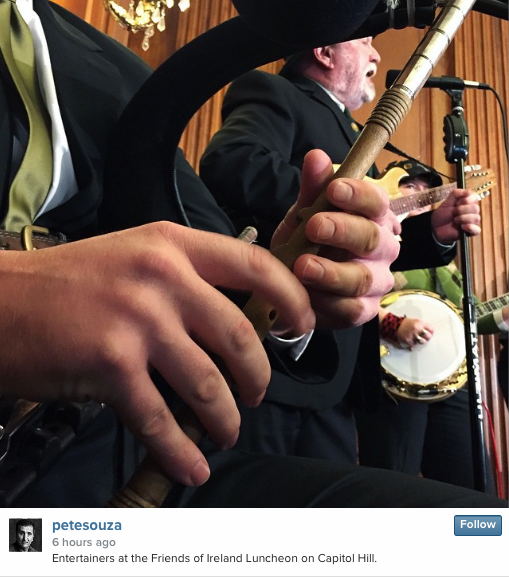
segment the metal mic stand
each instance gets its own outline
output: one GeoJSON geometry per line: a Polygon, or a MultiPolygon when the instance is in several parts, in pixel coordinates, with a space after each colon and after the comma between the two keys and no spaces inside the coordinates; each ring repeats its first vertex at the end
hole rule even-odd
{"type": "MultiPolygon", "coordinates": [[[[485,492],[487,482],[486,459],[483,422],[483,407],[478,347],[478,337],[475,305],[472,290],[471,268],[468,235],[461,229],[459,243],[463,281],[463,311],[466,353],[467,375],[467,384],[469,395],[469,401],[473,457],[475,490],[485,492]]],[[[465,188],[465,160],[468,154],[469,134],[463,114],[463,89],[458,89],[445,90],[452,99],[452,113],[444,117],[444,136],[446,159],[449,163],[455,163],[458,188],[465,188]]]]}

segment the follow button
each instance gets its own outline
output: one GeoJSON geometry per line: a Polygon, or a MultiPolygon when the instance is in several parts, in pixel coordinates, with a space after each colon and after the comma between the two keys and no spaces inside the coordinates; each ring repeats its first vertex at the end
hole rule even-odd
{"type": "Polygon", "coordinates": [[[456,515],[454,518],[454,536],[502,536],[502,516],[498,515],[456,515]]]}

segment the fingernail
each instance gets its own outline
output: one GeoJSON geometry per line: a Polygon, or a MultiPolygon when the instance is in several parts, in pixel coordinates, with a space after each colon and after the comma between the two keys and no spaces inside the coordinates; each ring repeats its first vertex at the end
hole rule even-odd
{"type": "Polygon", "coordinates": [[[334,200],[340,202],[344,202],[350,200],[352,196],[352,188],[348,185],[340,181],[336,181],[335,185],[332,191],[332,195],[334,200]]]}
{"type": "Polygon", "coordinates": [[[312,281],[320,280],[324,275],[324,270],[323,266],[314,260],[313,259],[309,259],[306,264],[303,270],[302,274],[303,280],[312,281]]]}
{"type": "Polygon", "coordinates": [[[192,485],[197,486],[204,484],[210,476],[210,469],[208,465],[205,461],[200,460],[196,464],[194,468],[191,472],[190,478],[192,485]]]}
{"type": "Polygon", "coordinates": [[[318,229],[317,234],[319,240],[325,240],[330,239],[334,235],[335,229],[335,225],[330,219],[326,218],[322,218],[318,229]]]}

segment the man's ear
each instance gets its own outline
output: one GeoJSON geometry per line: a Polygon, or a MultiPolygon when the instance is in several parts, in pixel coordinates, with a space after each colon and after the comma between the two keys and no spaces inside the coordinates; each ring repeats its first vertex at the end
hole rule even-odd
{"type": "Polygon", "coordinates": [[[332,46],[325,46],[323,47],[315,48],[313,51],[314,56],[318,64],[322,66],[327,69],[332,69],[334,66],[332,55],[332,46]]]}

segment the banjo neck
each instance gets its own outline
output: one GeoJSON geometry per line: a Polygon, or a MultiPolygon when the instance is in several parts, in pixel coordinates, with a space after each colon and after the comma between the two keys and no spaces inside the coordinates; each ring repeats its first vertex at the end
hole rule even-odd
{"type": "Polygon", "coordinates": [[[485,316],[509,304],[509,293],[505,293],[505,294],[494,298],[476,305],[476,312],[478,317],[480,318],[485,316]]]}

